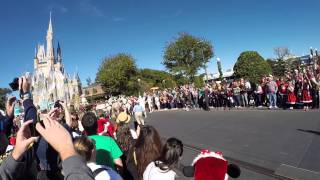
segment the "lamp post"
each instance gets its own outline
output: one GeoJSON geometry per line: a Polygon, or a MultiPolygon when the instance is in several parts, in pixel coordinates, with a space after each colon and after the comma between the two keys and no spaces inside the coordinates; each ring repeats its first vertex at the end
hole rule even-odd
{"type": "Polygon", "coordinates": [[[166,80],[164,79],[162,82],[164,90],[166,88],[165,84],[166,80]]]}
{"type": "Polygon", "coordinates": [[[217,62],[217,64],[219,75],[219,79],[222,80],[223,76],[221,64],[221,59],[220,58],[216,58],[217,62]]]}
{"type": "Polygon", "coordinates": [[[139,78],[137,79],[139,87],[138,92],[140,98],[140,90],[141,88],[140,83],[141,79],[139,78]]]}

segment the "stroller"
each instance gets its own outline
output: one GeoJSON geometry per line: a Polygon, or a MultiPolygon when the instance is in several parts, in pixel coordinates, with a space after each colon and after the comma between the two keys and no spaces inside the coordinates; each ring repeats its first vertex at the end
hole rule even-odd
{"type": "Polygon", "coordinates": [[[255,105],[255,98],[253,93],[252,92],[249,96],[249,105],[250,107],[254,107],[255,105]]]}

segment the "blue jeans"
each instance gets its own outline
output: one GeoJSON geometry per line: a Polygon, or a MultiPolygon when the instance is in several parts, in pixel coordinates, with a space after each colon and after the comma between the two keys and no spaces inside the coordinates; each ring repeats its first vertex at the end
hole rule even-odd
{"type": "Polygon", "coordinates": [[[241,104],[240,99],[240,95],[234,95],[235,106],[240,106],[241,104]]]}
{"type": "Polygon", "coordinates": [[[270,106],[274,106],[275,108],[277,101],[276,93],[268,93],[268,99],[270,104],[268,105],[270,106]]]}

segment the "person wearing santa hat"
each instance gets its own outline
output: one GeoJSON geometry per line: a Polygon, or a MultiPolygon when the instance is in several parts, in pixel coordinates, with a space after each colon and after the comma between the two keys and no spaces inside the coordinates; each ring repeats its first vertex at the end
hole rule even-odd
{"type": "Polygon", "coordinates": [[[228,162],[223,156],[221,152],[214,152],[207,150],[202,150],[198,156],[193,160],[192,166],[186,166],[183,168],[183,172],[184,176],[189,177],[194,177],[194,180],[227,180],[229,176],[233,178],[237,178],[240,177],[241,171],[239,167],[237,165],[233,164],[228,164],[228,162]]]}

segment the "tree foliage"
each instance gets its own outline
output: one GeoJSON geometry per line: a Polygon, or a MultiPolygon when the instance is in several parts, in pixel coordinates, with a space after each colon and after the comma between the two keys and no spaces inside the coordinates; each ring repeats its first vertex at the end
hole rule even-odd
{"type": "Polygon", "coordinates": [[[197,76],[195,76],[194,81],[194,86],[197,88],[202,88],[204,85],[204,80],[203,82],[204,74],[197,76]]]}
{"type": "Polygon", "coordinates": [[[271,73],[272,73],[272,71],[270,65],[255,51],[246,51],[241,53],[236,62],[233,69],[235,73],[235,77],[240,78],[244,78],[248,79],[253,82],[258,82],[261,78],[263,75],[267,75],[271,73]]]}
{"type": "Polygon", "coordinates": [[[278,47],[274,48],[274,54],[276,55],[276,59],[279,60],[284,60],[284,58],[288,57],[290,54],[290,50],[286,47],[278,47]]]}
{"type": "Polygon", "coordinates": [[[286,71],[287,62],[283,60],[279,60],[267,59],[267,62],[270,66],[272,70],[272,74],[279,77],[284,75],[286,71]]]}
{"type": "Polygon", "coordinates": [[[289,65],[286,59],[290,54],[290,50],[286,47],[278,47],[274,48],[274,53],[276,57],[275,61],[273,62],[272,62],[269,60],[268,62],[271,66],[273,74],[277,76],[283,76],[288,69],[289,69],[289,65]]]}
{"type": "Polygon", "coordinates": [[[105,58],[99,68],[98,72],[96,76],[96,81],[101,84],[107,94],[114,95],[119,95],[121,94],[130,95],[134,94],[138,92],[139,86],[137,79],[138,71],[136,66],[135,61],[132,56],[127,54],[121,53],[114,56],[109,57],[105,58]]]}
{"type": "Polygon", "coordinates": [[[210,42],[201,39],[193,36],[186,33],[180,33],[178,38],[175,39],[166,46],[164,52],[164,58],[163,63],[170,72],[175,75],[181,75],[187,77],[191,83],[194,79],[194,77],[199,69],[205,66],[206,63],[214,56],[213,52],[213,48],[210,42]]]}
{"type": "Polygon", "coordinates": [[[92,81],[90,77],[89,76],[86,80],[87,86],[90,86],[92,83],[92,81]]]}
{"type": "Polygon", "coordinates": [[[140,72],[140,76],[143,81],[147,82],[150,86],[155,87],[169,88],[173,88],[176,84],[171,75],[171,74],[168,73],[164,71],[159,70],[147,69],[141,69],[140,72]]]}

